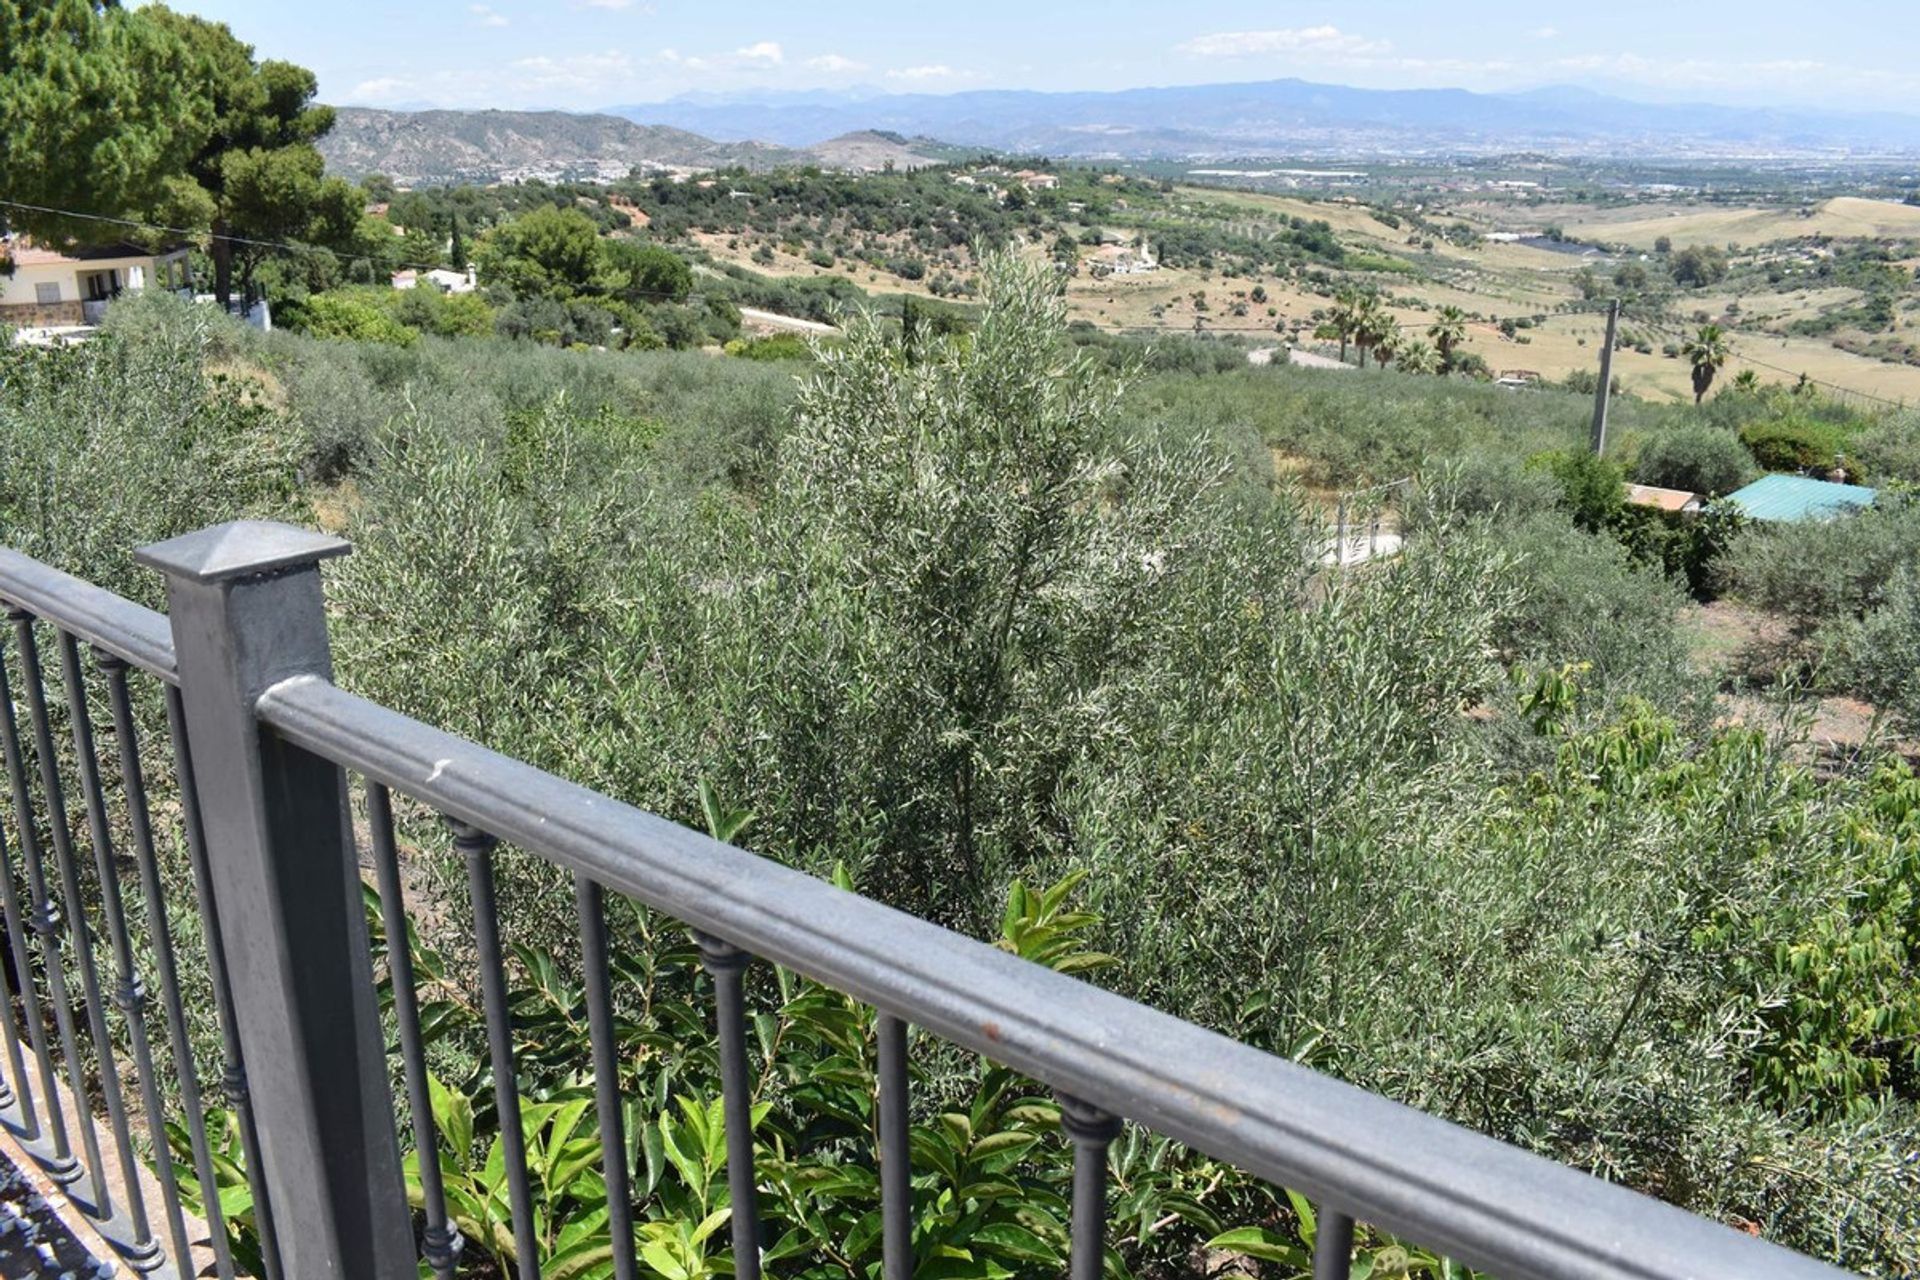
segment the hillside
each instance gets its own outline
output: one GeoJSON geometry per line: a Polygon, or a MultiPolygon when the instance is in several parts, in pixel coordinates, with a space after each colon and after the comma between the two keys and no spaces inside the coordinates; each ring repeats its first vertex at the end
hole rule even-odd
{"type": "Polygon", "coordinates": [[[1791,109],[1754,110],[1698,105],[1652,105],[1564,87],[1517,94],[1484,94],[1455,89],[1374,90],[1288,79],[1254,83],[1197,85],[1102,92],[975,91],[953,94],[796,94],[730,97],[700,95],[610,110],[632,119],[690,129],[718,138],[761,138],[791,146],[851,130],[876,129],[938,137],[957,144],[1065,156],[1139,158],[1153,156],[1466,154],[1548,149],[1567,155],[1751,155],[1920,153],[1920,119],[1890,114],[1847,114],[1791,109]]]}
{"type": "Polygon", "coordinates": [[[863,130],[845,134],[805,148],[824,167],[854,172],[925,167],[940,161],[927,153],[935,148],[924,145],[924,140],[908,140],[896,134],[871,130],[863,130]]]}
{"type": "Polygon", "coordinates": [[[752,142],[720,142],[674,127],[641,125],[615,116],[546,111],[541,112],[437,110],[402,112],[346,107],[339,109],[336,128],[319,146],[330,170],[353,179],[380,172],[404,184],[495,181],[530,176],[554,178],[624,177],[634,166],[697,169],[742,165],[758,169],[803,162],[806,158],[788,149],[752,142]]]}
{"type": "Polygon", "coordinates": [[[1920,206],[1841,195],[1801,209],[1679,208],[1646,216],[1611,218],[1604,216],[1568,220],[1569,230],[1582,237],[1649,250],[1663,236],[1676,245],[1759,245],[1814,236],[1879,239],[1920,239],[1920,206]]]}

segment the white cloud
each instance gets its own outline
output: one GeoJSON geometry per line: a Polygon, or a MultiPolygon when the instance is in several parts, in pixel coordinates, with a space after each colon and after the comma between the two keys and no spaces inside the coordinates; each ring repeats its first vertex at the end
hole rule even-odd
{"type": "Polygon", "coordinates": [[[826,54],[807,59],[806,65],[809,69],[836,74],[852,73],[867,70],[867,64],[838,54],[826,54]]]}
{"type": "Polygon", "coordinates": [[[1175,51],[1192,56],[1214,58],[1238,58],[1307,52],[1351,54],[1370,54],[1386,51],[1388,44],[1345,33],[1330,24],[1311,27],[1216,33],[1196,37],[1177,46],[1175,51]]]}
{"type": "MultiPolygon", "coordinates": [[[[584,7],[612,11],[624,10],[634,6],[637,0],[580,0],[584,7]]],[[[645,7],[650,10],[650,6],[645,7]]]]}
{"type": "Polygon", "coordinates": [[[350,101],[372,103],[389,102],[403,99],[413,92],[412,82],[396,77],[380,77],[360,82],[348,91],[347,97],[350,101]]]}
{"type": "Polygon", "coordinates": [[[515,60],[509,65],[515,73],[512,84],[523,93],[542,96],[558,94],[599,95],[621,87],[630,82],[633,72],[633,61],[627,54],[618,51],[557,57],[542,55],[515,60]]]}
{"type": "Polygon", "coordinates": [[[779,43],[772,41],[760,41],[736,50],[733,57],[744,63],[771,65],[781,65],[784,61],[784,51],[779,43]]]}
{"type": "Polygon", "coordinates": [[[485,4],[474,4],[470,6],[470,11],[481,26],[490,27],[505,27],[509,25],[509,18],[495,11],[485,4]]]}
{"type": "Polygon", "coordinates": [[[885,72],[886,78],[899,81],[920,83],[947,80],[972,79],[976,73],[951,67],[944,64],[934,64],[892,69],[885,72]]]}
{"type": "Polygon", "coordinates": [[[1558,38],[1561,33],[1558,28],[1551,25],[1547,25],[1535,29],[1529,33],[1535,40],[1552,40],[1558,38]]]}

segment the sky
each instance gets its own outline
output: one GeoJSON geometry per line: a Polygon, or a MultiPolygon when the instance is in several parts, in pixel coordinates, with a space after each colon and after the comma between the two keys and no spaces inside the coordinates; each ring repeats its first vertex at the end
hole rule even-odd
{"type": "Polygon", "coordinates": [[[812,89],[943,93],[986,88],[1074,90],[1299,78],[1374,88],[1453,87],[1490,91],[1573,84],[1647,101],[1804,106],[1920,114],[1920,18],[1904,0],[1831,0],[1814,8],[1784,0],[1614,0],[1583,6],[1487,0],[1442,5],[1431,0],[1233,3],[1210,0],[964,0],[936,5],[920,0],[486,0],[173,0],[177,7],[227,22],[263,56],[297,61],[318,73],[324,101],[352,105],[596,109],[698,92],[736,94],[812,89]]]}

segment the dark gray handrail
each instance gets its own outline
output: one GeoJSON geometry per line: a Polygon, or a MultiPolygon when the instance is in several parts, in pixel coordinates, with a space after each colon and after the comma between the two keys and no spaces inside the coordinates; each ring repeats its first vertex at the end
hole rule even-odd
{"type": "Polygon", "coordinates": [[[1846,1272],[1372,1094],[727,845],[359,698],[315,676],[297,676],[268,688],[255,705],[258,716],[285,740],[673,916],[699,931],[816,979],[1047,1084],[1359,1218],[1502,1276],[1584,1280],[1737,1280],[1838,1277],[1846,1272]]]}
{"type": "Polygon", "coordinates": [[[174,649],[167,617],[6,547],[0,547],[0,599],[23,609],[88,644],[172,684],[177,684],[174,649]]]}

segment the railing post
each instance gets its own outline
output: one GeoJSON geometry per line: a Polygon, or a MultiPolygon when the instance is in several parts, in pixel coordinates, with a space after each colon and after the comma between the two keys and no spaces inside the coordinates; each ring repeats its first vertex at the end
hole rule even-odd
{"type": "Polygon", "coordinates": [[[411,1280],[417,1269],[392,1112],[343,772],[337,765],[285,742],[259,723],[254,710],[261,693],[291,676],[332,674],[318,564],[351,548],[338,539],[279,524],[240,521],[139,549],[137,560],[164,573],[190,754],[196,775],[218,925],[230,968],[233,1004],[285,1275],[306,1280],[411,1280]]]}

